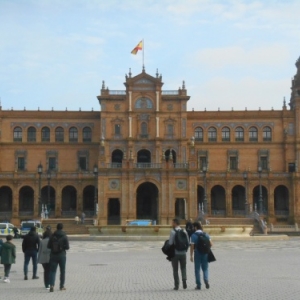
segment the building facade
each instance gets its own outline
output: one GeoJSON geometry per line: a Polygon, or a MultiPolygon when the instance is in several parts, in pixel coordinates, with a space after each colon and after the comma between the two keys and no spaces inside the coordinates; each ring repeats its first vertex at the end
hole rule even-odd
{"type": "Polygon", "coordinates": [[[168,224],[174,216],[184,219],[197,217],[200,210],[215,217],[242,217],[254,210],[265,216],[272,222],[281,221],[298,222],[300,218],[299,198],[300,181],[298,169],[300,154],[300,59],[296,63],[297,73],[292,81],[292,90],[289,110],[284,100],[282,110],[259,111],[187,111],[188,94],[184,82],[178,90],[163,90],[162,75],[151,76],[143,70],[138,76],[126,75],[124,90],[109,90],[103,82],[98,99],[101,107],[100,111],[28,111],[0,110],[0,219],[18,223],[21,219],[38,218],[46,207],[50,217],[73,217],[83,211],[88,215],[96,217],[100,225],[123,224],[132,219],[150,219],[162,224],[168,224]]]}

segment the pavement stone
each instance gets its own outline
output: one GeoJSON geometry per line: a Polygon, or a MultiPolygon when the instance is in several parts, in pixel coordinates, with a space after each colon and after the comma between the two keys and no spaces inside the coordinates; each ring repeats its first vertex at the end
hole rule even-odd
{"type": "MultiPolygon", "coordinates": [[[[210,281],[211,287],[208,291],[203,286],[201,291],[194,290],[195,284],[192,263],[188,261],[187,269],[188,281],[188,290],[183,290],[181,286],[179,291],[173,291],[173,282],[171,265],[165,258],[161,251],[162,242],[143,242],[139,241],[125,242],[83,241],[71,241],[67,257],[66,292],[61,292],[57,289],[59,277],[57,273],[55,293],[50,293],[43,288],[42,275],[42,266],[37,270],[41,279],[24,281],[22,269],[23,263],[23,255],[21,251],[21,240],[14,240],[17,247],[17,262],[12,268],[10,285],[0,282],[0,293],[1,299],[9,300],[30,299],[75,299],[113,299],[132,300],[157,299],[162,300],[175,299],[218,299],[231,300],[240,299],[245,300],[249,299],[278,300],[300,299],[300,274],[299,270],[300,260],[300,238],[292,238],[288,240],[272,241],[246,240],[240,241],[215,241],[213,250],[218,262],[210,263],[210,281]]],[[[3,276],[3,266],[0,265],[0,275],[3,276]]]]}

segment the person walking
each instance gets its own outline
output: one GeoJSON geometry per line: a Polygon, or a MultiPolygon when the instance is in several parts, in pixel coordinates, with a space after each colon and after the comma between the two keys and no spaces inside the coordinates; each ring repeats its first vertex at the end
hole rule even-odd
{"type": "Polygon", "coordinates": [[[47,247],[51,250],[50,259],[50,292],[54,291],[56,273],[58,265],[60,269],[60,291],[66,291],[65,285],[65,281],[66,259],[66,250],[69,250],[69,243],[68,238],[66,234],[63,230],[63,226],[62,222],[57,224],[57,229],[54,233],[49,240],[47,247]]]}
{"type": "Polygon", "coordinates": [[[9,274],[10,276],[11,265],[15,263],[16,255],[16,248],[14,244],[12,243],[12,239],[13,239],[12,235],[7,235],[6,238],[6,242],[2,244],[2,246],[0,250],[1,262],[4,266],[4,277],[3,282],[6,283],[10,283],[9,274]]]}
{"type": "Polygon", "coordinates": [[[187,284],[186,263],[186,253],[189,247],[189,239],[187,234],[185,230],[180,228],[180,223],[178,219],[173,219],[173,223],[172,226],[173,228],[170,233],[169,241],[169,245],[174,245],[175,249],[175,254],[173,258],[171,260],[173,270],[174,286],[174,290],[178,290],[179,288],[179,277],[178,273],[179,263],[180,265],[181,275],[182,279],[183,287],[185,290],[187,288],[187,284]]]}
{"type": "Polygon", "coordinates": [[[24,280],[28,280],[28,266],[31,258],[32,260],[33,270],[33,274],[32,279],[40,279],[37,275],[37,256],[39,249],[40,244],[40,240],[38,235],[36,232],[36,227],[32,227],[30,231],[24,238],[22,244],[22,248],[24,255],[24,280]]]}
{"type": "Polygon", "coordinates": [[[211,239],[208,234],[203,232],[202,226],[200,222],[194,222],[193,225],[195,231],[191,237],[190,258],[191,262],[194,262],[194,267],[196,283],[196,290],[201,290],[201,283],[200,268],[203,272],[204,282],[207,290],[210,288],[209,282],[208,269],[208,254],[212,245],[211,239]]]}
{"type": "Polygon", "coordinates": [[[49,248],[48,250],[48,245],[49,239],[51,236],[52,235],[51,230],[46,230],[43,235],[43,238],[41,242],[40,241],[40,246],[38,256],[38,263],[42,264],[44,271],[44,284],[46,289],[50,289],[50,254],[51,250],[49,248]]]}
{"type": "Polygon", "coordinates": [[[85,222],[85,218],[86,216],[84,212],[82,212],[81,219],[81,223],[84,224],[85,222]]]}
{"type": "Polygon", "coordinates": [[[187,221],[186,226],[186,232],[188,233],[189,239],[193,233],[193,221],[191,218],[187,221]]]}

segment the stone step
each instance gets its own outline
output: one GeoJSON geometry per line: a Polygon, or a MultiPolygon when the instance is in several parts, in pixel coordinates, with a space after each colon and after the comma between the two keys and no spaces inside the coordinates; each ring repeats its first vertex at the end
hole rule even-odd
{"type": "Polygon", "coordinates": [[[254,220],[250,218],[221,218],[211,217],[207,217],[207,219],[210,223],[212,225],[254,225],[254,220]]]}

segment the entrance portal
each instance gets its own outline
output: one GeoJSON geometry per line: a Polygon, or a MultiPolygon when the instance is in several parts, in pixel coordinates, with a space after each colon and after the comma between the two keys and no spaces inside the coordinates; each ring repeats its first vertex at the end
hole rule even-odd
{"type": "Polygon", "coordinates": [[[110,198],[108,204],[108,225],[120,225],[120,202],[118,198],[110,198]]]}
{"type": "Polygon", "coordinates": [[[137,192],[137,203],[136,208],[137,206],[137,219],[147,219],[156,220],[157,222],[158,216],[158,188],[154,184],[149,182],[145,182],[138,187],[137,192]]]}

